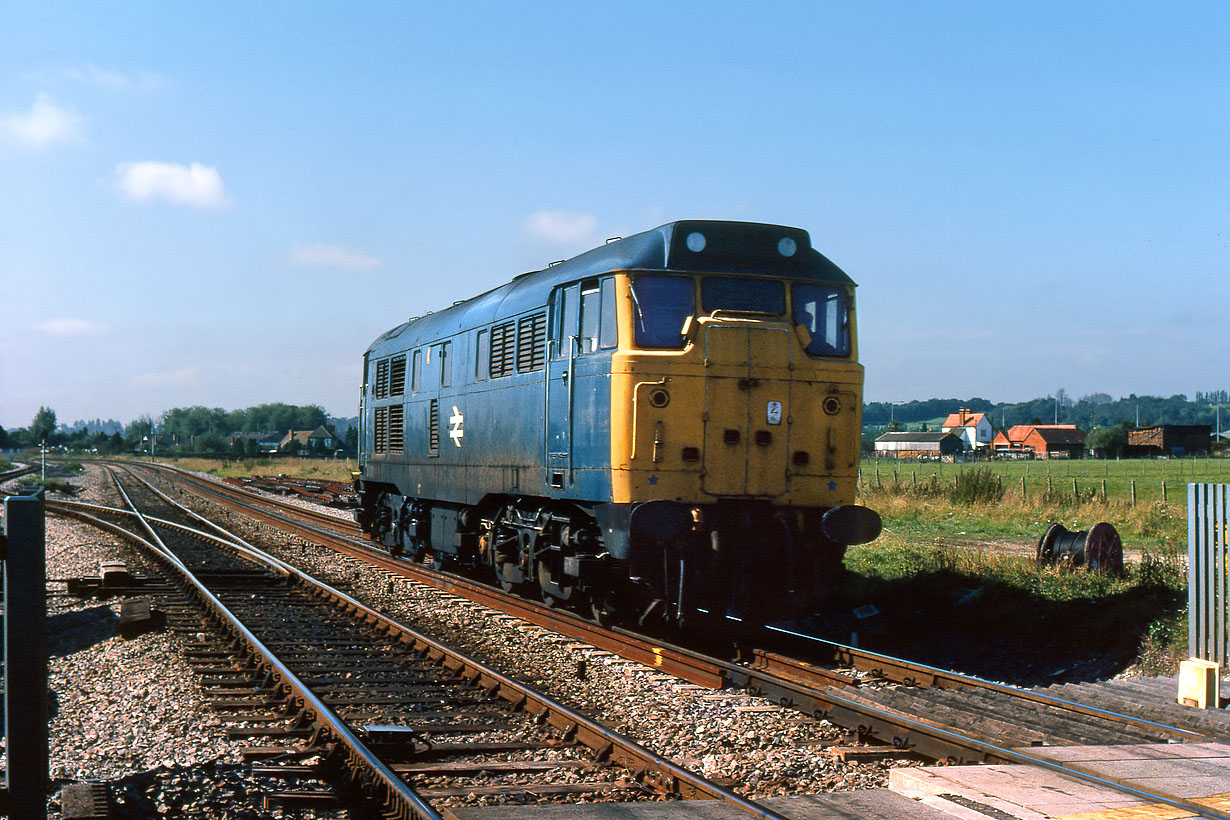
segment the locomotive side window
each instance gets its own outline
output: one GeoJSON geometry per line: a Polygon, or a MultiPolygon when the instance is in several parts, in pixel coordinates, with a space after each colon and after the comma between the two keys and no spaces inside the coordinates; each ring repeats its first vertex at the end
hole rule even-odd
{"type": "Polygon", "coordinates": [[[415,350],[412,358],[411,379],[411,391],[416,394],[421,388],[422,354],[422,350],[415,350]]]}
{"type": "Polygon", "coordinates": [[[785,289],[782,282],[773,280],[720,277],[706,277],[701,284],[702,305],[705,311],[709,313],[718,310],[724,310],[781,315],[785,314],[785,289]]]}
{"type": "Polygon", "coordinates": [[[488,331],[484,329],[478,331],[476,335],[476,344],[474,360],[475,364],[475,371],[474,376],[476,381],[485,381],[487,377],[487,365],[490,354],[490,345],[488,331]]]}
{"type": "Polygon", "coordinates": [[[439,360],[440,372],[440,378],[439,383],[440,387],[449,387],[451,384],[451,372],[452,368],[451,361],[451,342],[445,342],[437,347],[437,355],[439,360]]]}
{"type": "Polygon", "coordinates": [[[693,283],[690,278],[677,276],[643,275],[635,278],[631,287],[634,316],[634,339],[636,346],[642,348],[681,349],[686,341],[683,332],[684,322],[695,313],[693,283]]]}
{"type": "Polygon", "coordinates": [[[851,351],[848,296],[844,289],[812,283],[795,283],[792,288],[793,312],[794,324],[803,326],[811,337],[807,346],[808,353],[819,356],[848,356],[851,351]]]}
{"type": "Polygon", "coordinates": [[[618,339],[615,279],[608,277],[601,281],[601,316],[599,334],[599,348],[604,349],[611,349],[617,347],[618,339]]]}
{"type": "Polygon", "coordinates": [[[597,280],[582,283],[580,290],[580,332],[578,338],[578,354],[583,355],[596,352],[598,348],[599,327],[600,323],[601,295],[597,280]]]}

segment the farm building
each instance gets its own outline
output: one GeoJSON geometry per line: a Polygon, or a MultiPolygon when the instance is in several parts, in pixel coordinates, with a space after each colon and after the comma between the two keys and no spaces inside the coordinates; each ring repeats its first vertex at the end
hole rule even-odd
{"type": "Polygon", "coordinates": [[[998,433],[992,442],[996,456],[1008,458],[1067,459],[1083,457],[1085,433],[1074,425],[1017,425],[998,433]]]}
{"type": "Polygon", "coordinates": [[[985,413],[975,413],[967,408],[963,408],[954,413],[950,414],[941,425],[941,430],[945,432],[951,432],[960,437],[966,450],[973,450],[987,448],[992,445],[994,434],[993,426],[985,413]]]}
{"type": "Polygon", "coordinates": [[[902,459],[938,460],[944,457],[951,457],[962,452],[964,448],[962,439],[954,433],[939,431],[941,432],[887,432],[875,439],[875,451],[877,456],[902,459]]]}
{"type": "Polygon", "coordinates": [[[303,450],[328,450],[340,446],[341,442],[332,430],[322,425],[313,430],[291,430],[280,440],[279,449],[285,449],[293,442],[297,442],[303,450]]]}
{"type": "Polygon", "coordinates": [[[1155,457],[1165,455],[1179,455],[1208,452],[1213,428],[1209,425],[1158,425],[1158,426],[1129,430],[1126,454],[1130,457],[1155,457]]]}

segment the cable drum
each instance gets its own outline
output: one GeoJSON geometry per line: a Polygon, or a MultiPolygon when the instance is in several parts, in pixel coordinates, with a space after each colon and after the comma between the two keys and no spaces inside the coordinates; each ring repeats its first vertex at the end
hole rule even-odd
{"type": "Polygon", "coordinates": [[[1123,574],[1123,553],[1121,539],[1116,529],[1110,523],[1102,522],[1086,531],[1073,532],[1066,529],[1062,524],[1052,522],[1037,544],[1037,562],[1039,567],[1054,564],[1059,564],[1073,567],[1084,566],[1091,570],[1107,572],[1116,575],[1123,574]]]}

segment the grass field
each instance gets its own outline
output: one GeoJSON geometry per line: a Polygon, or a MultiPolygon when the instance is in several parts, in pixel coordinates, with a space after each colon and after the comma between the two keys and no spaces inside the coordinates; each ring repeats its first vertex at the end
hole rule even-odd
{"type": "Polygon", "coordinates": [[[976,467],[990,470],[1000,477],[1008,495],[1033,497],[1047,492],[1072,494],[1074,479],[1078,495],[1102,494],[1104,483],[1107,501],[1131,502],[1134,481],[1137,504],[1162,500],[1164,484],[1167,502],[1186,504],[1186,483],[1230,483],[1230,458],[1200,457],[1180,459],[1141,459],[1119,460],[1089,459],[1042,461],[997,461],[970,463],[918,462],[887,459],[864,459],[861,465],[861,485],[870,489],[892,484],[914,484],[928,481],[951,482],[959,473],[976,467]]]}
{"type": "MultiPolygon", "coordinates": [[[[1230,483],[1230,468],[1225,459],[1198,458],[1178,460],[1088,460],[1040,462],[921,463],[871,459],[863,461],[858,502],[881,512],[885,531],[874,543],[850,549],[845,562],[853,577],[844,594],[850,607],[866,599],[896,616],[895,636],[915,653],[926,633],[911,631],[919,616],[929,627],[970,628],[970,640],[1009,652],[1011,644],[1042,649],[1080,677],[1106,675],[1133,664],[1142,672],[1170,674],[1186,652],[1187,482],[1230,483]],[[1074,531],[1083,531],[1104,520],[1114,525],[1123,540],[1126,570],[1120,578],[1035,564],[1036,543],[1052,521],[1074,531]],[[1111,667],[1081,669],[1080,647],[1113,647],[1111,667]],[[954,490],[958,477],[968,481],[975,473],[991,498],[962,499],[954,490]],[[1078,636],[1071,647],[1054,637],[1055,632],[1078,636]]],[[[992,653],[977,660],[985,672],[1006,676],[992,653]]],[[[1021,680],[1042,680],[1026,674],[1021,680]]]]}

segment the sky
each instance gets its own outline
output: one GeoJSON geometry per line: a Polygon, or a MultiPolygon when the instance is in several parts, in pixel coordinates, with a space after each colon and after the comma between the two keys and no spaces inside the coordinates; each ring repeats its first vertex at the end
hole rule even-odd
{"type": "Polygon", "coordinates": [[[1054,394],[1186,394],[1230,387],[1230,4],[1214,2],[659,2],[75,3],[7,0],[0,30],[0,427],[25,427],[43,405],[60,419],[133,419],[191,405],[237,409],[264,403],[319,404],[333,416],[355,415],[363,350],[389,327],[603,243],[677,219],[730,219],[795,225],[858,283],[859,334],[869,402],[955,396],[1014,402],[1054,394]]]}

